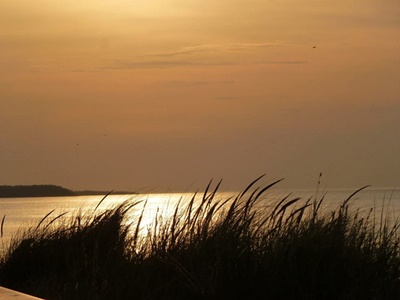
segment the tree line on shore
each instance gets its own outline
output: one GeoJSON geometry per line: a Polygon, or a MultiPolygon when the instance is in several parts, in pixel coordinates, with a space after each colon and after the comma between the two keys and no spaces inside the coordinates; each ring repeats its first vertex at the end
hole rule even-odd
{"type": "MultiPolygon", "coordinates": [[[[105,195],[111,193],[108,191],[95,191],[91,190],[75,191],[56,185],[17,185],[13,186],[9,185],[0,185],[0,198],[9,198],[32,197],[46,197],[69,196],[77,196],[100,195],[105,195]]],[[[134,192],[118,191],[113,191],[114,194],[135,194],[134,192]]]]}

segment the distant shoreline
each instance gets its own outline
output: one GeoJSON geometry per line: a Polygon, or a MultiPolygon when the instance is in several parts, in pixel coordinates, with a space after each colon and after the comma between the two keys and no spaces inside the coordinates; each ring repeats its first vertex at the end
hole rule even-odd
{"type": "Polygon", "coordinates": [[[74,192],[76,196],[89,196],[106,195],[110,193],[116,195],[114,194],[123,195],[139,194],[135,192],[119,191],[99,191],[85,190],[83,191],[73,191],[73,194],[74,192]]]}
{"type": "MultiPolygon", "coordinates": [[[[76,196],[104,195],[107,195],[110,191],[93,191],[89,190],[79,191],[73,191],[69,189],[60,186],[54,185],[18,185],[14,186],[4,185],[0,185],[0,198],[12,198],[35,197],[41,197],[76,196]]],[[[115,194],[136,194],[136,193],[120,191],[112,191],[114,195],[115,194]]]]}

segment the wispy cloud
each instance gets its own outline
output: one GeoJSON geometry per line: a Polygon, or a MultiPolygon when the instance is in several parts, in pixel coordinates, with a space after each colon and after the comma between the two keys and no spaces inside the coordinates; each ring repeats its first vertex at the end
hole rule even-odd
{"type": "Polygon", "coordinates": [[[218,96],[220,97],[216,97],[212,98],[215,100],[226,101],[232,101],[241,99],[241,97],[237,96],[218,96]]]}
{"type": "Polygon", "coordinates": [[[255,64],[286,64],[290,65],[305,64],[309,63],[308,61],[300,60],[286,60],[284,61],[278,60],[274,61],[265,61],[255,62],[255,64]]]}
{"type": "Polygon", "coordinates": [[[288,43],[282,42],[276,42],[272,43],[246,43],[224,44],[211,44],[183,47],[173,51],[168,51],[156,53],[147,53],[127,59],[115,60],[102,68],[110,70],[119,69],[143,69],[145,68],[158,69],[180,67],[187,67],[224,66],[235,65],[252,64],[256,65],[263,64],[305,64],[309,62],[302,60],[283,60],[276,56],[276,51],[272,54],[265,50],[270,47],[289,45],[288,43]],[[265,60],[267,56],[271,56],[271,60],[265,60]]]}
{"type": "Polygon", "coordinates": [[[193,46],[183,47],[174,51],[154,53],[145,54],[144,56],[167,57],[175,56],[188,55],[200,53],[214,53],[232,51],[247,51],[264,48],[284,45],[288,43],[282,42],[274,42],[272,43],[245,43],[223,44],[209,44],[193,46]]]}
{"type": "Polygon", "coordinates": [[[202,67],[225,66],[229,66],[245,64],[261,65],[266,64],[289,65],[300,65],[309,63],[308,61],[298,60],[289,61],[289,60],[282,61],[280,60],[262,61],[258,61],[248,62],[240,60],[234,61],[208,61],[205,59],[199,59],[199,61],[185,60],[157,60],[145,61],[123,60],[118,60],[99,68],[102,70],[118,70],[141,69],[163,69],[179,67],[202,67]]]}
{"type": "Polygon", "coordinates": [[[232,84],[236,82],[234,81],[191,81],[178,80],[174,81],[165,81],[160,83],[160,84],[168,87],[179,88],[183,88],[201,86],[215,85],[226,84],[232,84]]]}
{"type": "Polygon", "coordinates": [[[151,68],[149,69],[155,68],[159,69],[164,68],[182,67],[187,66],[215,66],[226,65],[230,65],[233,63],[225,62],[197,62],[181,60],[157,60],[145,61],[123,60],[116,60],[110,64],[102,67],[101,69],[105,70],[132,69],[142,69],[151,68]]]}

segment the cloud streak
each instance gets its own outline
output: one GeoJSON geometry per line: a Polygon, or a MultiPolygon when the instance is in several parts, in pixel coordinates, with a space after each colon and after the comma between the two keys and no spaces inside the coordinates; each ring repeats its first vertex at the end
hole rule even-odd
{"type": "Polygon", "coordinates": [[[269,48],[287,45],[289,43],[281,42],[274,42],[272,43],[243,43],[221,44],[208,44],[193,46],[183,47],[174,51],[168,51],[156,53],[150,53],[132,57],[133,59],[115,60],[108,65],[101,68],[107,70],[130,69],[160,69],[182,67],[210,67],[221,66],[244,65],[244,64],[251,65],[276,64],[281,65],[296,65],[309,63],[304,60],[283,60],[279,58],[279,53],[264,51],[269,48]],[[265,60],[266,56],[270,56],[271,60],[265,60]]]}
{"type": "Polygon", "coordinates": [[[197,62],[181,60],[157,60],[145,61],[123,60],[119,60],[114,62],[107,66],[100,68],[103,70],[112,70],[135,69],[158,69],[179,67],[196,66],[222,66],[231,65],[234,63],[226,62],[197,62]]]}
{"type": "Polygon", "coordinates": [[[207,67],[228,66],[241,65],[245,64],[256,65],[272,64],[279,65],[300,65],[307,64],[310,62],[302,60],[284,61],[279,60],[248,62],[237,61],[213,62],[206,62],[208,61],[199,62],[180,60],[171,60],[173,61],[165,60],[139,61],[127,60],[120,60],[114,62],[109,65],[99,68],[102,70],[118,70],[141,69],[162,69],[182,67],[207,67]]]}
{"type": "Polygon", "coordinates": [[[273,43],[244,43],[222,44],[209,44],[193,46],[183,47],[175,51],[155,53],[146,54],[143,56],[158,57],[171,57],[176,56],[189,55],[203,53],[211,53],[230,52],[234,52],[251,51],[265,48],[279,46],[286,44],[282,42],[275,42],[273,43]]]}
{"type": "Polygon", "coordinates": [[[307,64],[310,62],[303,60],[289,60],[285,61],[278,60],[274,61],[263,61],[253,63],[255,64],[272,64],[289,65],[294,65],[307,64]]]}
{"type": "Polygon", "coordinates": [[[174,88],[185,88],[190,87],[205,86],[214,85],[219,84],[217,85],[224,84],[233,84],[236,82],[234,81],[189,81],[178,80],[174,81],[167,81],[161,82],[161,85],[174,88]]]}

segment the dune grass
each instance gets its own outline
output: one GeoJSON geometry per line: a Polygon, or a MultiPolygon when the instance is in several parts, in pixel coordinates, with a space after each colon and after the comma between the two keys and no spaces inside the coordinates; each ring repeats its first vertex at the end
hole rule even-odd
{"type": "Polygon", "coordinates": [[[259,203],[265,194],[276,182],[266,186],[255,188],[256,180],[233,199],[217,199],[219,185],[213,190],[208,186],[199,203],[193,199],[178,204],[172,217],[165,220],[158,214],[146,234],[140,228],[142,215],[131,223],[127,222],[127,215],[136,208],[137,202],[125,202],[111,209],[102,212],[96,209],[88,213],[79,213],[71,219],[61,216],[51,220],[48,215],[37,225],[27,229],[13,240],[0,262],[0,285],[48,299],[400,299],[400,256],[398,223],[383,222],[378,225],[370,218],[349,210],[349,197],[335,211],[321,212],[323,196],[319,199],[284,198],[271,209],[260,209],[259,203]]]}

